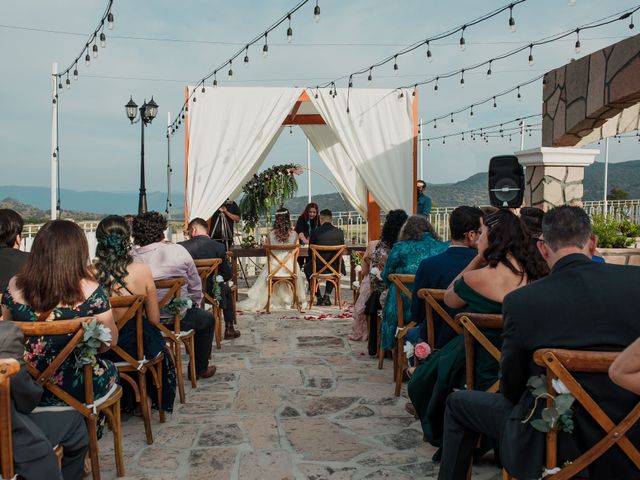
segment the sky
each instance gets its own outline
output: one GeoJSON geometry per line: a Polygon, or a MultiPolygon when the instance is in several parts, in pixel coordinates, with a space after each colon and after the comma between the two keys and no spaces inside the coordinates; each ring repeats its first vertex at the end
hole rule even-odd
{"type": "MultiPolygon", "coordinates": [[[[168,111],[174,116],[184,101],[185,85],[194,84],[295,5],[297,0],[207,0],[178,2],[165,0],[114,0],[115,29],[107,31],[107,44],[88,68],[79,63],[79,79],[60,94],[59,129],[61,187],[75,190],[136,191],[139,185],[140,125],[131,126],[123,107],[131,95],[138,105],[152,96],[159,105],[159,114],[145,132],[147,190],[166,191],[167,138],[166,129],[168,111]]],[[[286,44],[286,24],[269,35],[269,57],[262,59],[259,46],[251,48],[249,68],[235,67],[233,81],[219,76],[220,85],[249,86],[312,86],[344,76],[388,56],[408,45],[462,24],[508,3],[504,0],[459,0],[443,2],[432,0],[320,0],[321,22],[313,22],[313,0],[292,16],[293,42],[286,44]]],[[[51,68],[54,61],[62,71],[75,59],[103,14],[107,0],[1,0],[0,5],[0,59],[4,70],[0,124],[0,185],[48,186],[50,182],[51,108],[51,68]]],[[[424,47],[400,58],[396,75],[391,63],[374,71],[374,79],[369,85],[365,75],[354,80],[356,86],[390,88],[408,85],[491,58],[546,36],[582,25],[636,5],[634,1],[577,0],[572,7],[567,0],[528,0],[514,8],[517,32],[509,32],[507,12],[465,31],[466,49],[461,51],[456,37],[432,43],[433,62],[427,62],[424,47]]],[[[491,79],[487,79],[483,69],[465,74],[465,86],[461,89],[458,77],[440,82],[437,95],[431,85],[419,89],[419,116],[426,120],[479,101],[638,32],[628,28],[628,21],[582,33],[580,54],[574,53],[574,37],[534,49],[534,66],[528,66],[528,51],[494,64],[491,79]]],[[[487,168],[490,157],[519,150],[518,138],[493,139],[489,144],[455,141],[422,143],[423,177],[430,183],[455,182],[487,168]]],[[[498,99],[498,109],[489,104],[475,109],[473,118],[467,113],[423,130],[426,137],[491,125],[541,111],[542,86],[540,81],[522,89],[520,102],[514,94],[498,99]]],[[[291,162],[306,163],[306,138],[299,128],[286,129],[262,167],[291,162]]],[[[184,130],[172,138],[170,152],[173,166],[172,191],[181,193],[184,182],[184,130]]],[[[336,190],[316,152],[312,152],[313,193],[329,193],[336,190]]],[[[611,163],[638,159],[638,141],[628,139],[610,144],[611,163]]],[[[525,148],[539,147],[540,133],[525,136],[525,148]]],[[[306,178],[299,178],[300,194],[307,194],[306,178]]],[[[346,79],[337,85],[346,88],[346,79]]]]}

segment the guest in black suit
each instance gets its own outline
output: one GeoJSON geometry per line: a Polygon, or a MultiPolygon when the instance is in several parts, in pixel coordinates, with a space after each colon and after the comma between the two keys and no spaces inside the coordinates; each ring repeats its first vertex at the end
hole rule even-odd
{"type": "Polygon", "coordinates": [[[22,238],[21,236],[23,228],[24,222],[21,216],[13,210],[9,209],[0,209],[0,297],[2,292],[6,288],[10,280],[21,268],[28,257],[28,253],[19,250],[22,238]]]}
{"type": "MultiPolygon", "coordinates": [[[[345,245],[344,232],[332,224],[332,211],[325,209],[320,212],[320,227],[310,232],[310,245],[330,246],[345,245]]],[[[318,306],[327,305],[331,305],[330,296],[333,290],[333,284],[327,282],[324,296],[320,295],[319,287],[316,293],[318,306]]],[[[345,274],[346,271],[343,259],[332,262],[332,268],[345,274]]],[[[309,256],[305,264],[304,271],[308,281],[312,273],[312,268],[311,256],[309,256]]],[[[335,252],[318,252],[327,262],[334,256],[335,252]]],[[[320,261],[316,261],[317,272],[325,265],[320,261]]],[[[330,273],[327,269],[324,273],[330,273]]]]}
{"type": "MultiPolygon", "coordinates": [[[[406,340],[414,344],[426,340],[425,302],[417,296],[419,290],[424,288],[439,289],[447,289],[451,283],[468,265],[477,256],[477,244],[480,234],[484,215],[479,208],[467,206],[460,206],[453,210],[449,218],[449,225],[451,240],[449,248],[442,253],[425,259],[420,264],[416,273],[411,302],[411,319],[419,325],[407,332],[406,340]]],[[[435,313],[434,317],[435,336],[435,344],[431,348],[441,348],[457,334],[435,313]]],[[[458,311],[444,305],[443,306],[453,318],[458,311]]]]}
{"type": "MultiPolygon", "coordinates": [[[[538,248],[551,269],[550,275],[514,291],[505,297],[503,306],[504,324],[501,365],[501,385],[499,394],[471,391],[458,391],[448,397],[445,418],[444,444],[439,479],[465,479],[479,433],[499,443],[502,463],[510,474],[519,479],[540,478],[544,453],[544,434],[523,423],[533,405],[533,399],[526,386],[527,379],[544,372],[532,362],[533,351],[546,347],[591,350],[623,350],[640,335],[636,301],[640,292],[640,267],[609,265],[590,261],[595,245],[589,217],[580,207],[562,206],[545,213],[542,227],[543,238],[538,243],[538,248]]],[[[576,378],[616,424],[639,402],[637,396],[613,384],[606,374],[577,374],[576,378]]],[[[616,445],[589,467],[589,479],[639,479],[640,472],[616,445]]],[[[575,429],[572,435],[562,435],[561,450],[574,449],[570,461],[604,436],[604,432],[580,406],[574,412],[575,429]]],[[[640,444],[640,425],[627,432],[631,443],[640,444]]]]}
{"type": "MultiPolygon", "coordinates": [[[[223,310],[225,325],[225,339],[240,337],[240,332],[234,328],[234,317],[232,293],[231,289],[226,282],[231,279],[232,274],[230,265],[227,259],[227,250],[224,244],[216,240],[209,238],[207,231],[207,222],[201,218],[195,218],[189,222],[188,227],[189,240],[179,242],[190,254],[194,260],[218,258],[222,259],[222,263],[218,269],[218,275],[222,276],[225,282],[221,284],[221,293],[222,297],[221,306],[223,310]]],[[[212,292],[214,279],[210,277],[206,286],[208,292],[212,292]]]]}
{"type": "Polygon", "coordinates": [[[0,357],[17,359],[21,365],[20,371],[10,379],[11,399],[11,414],[14,468],[17,475],[26,480],[52,479],[79,480],[83,478],[84,457],[88,448],[88,436],[85,423],[81,415],[74,411],[31,413],[40,401],[44,388],[36,383],[24,366],[23,354],[24,350],[22,333],[14,323],[9,321],[0,321],[0,357]],[[56,455],[52,448],[57,445],[63,446],[62,472],[60,472],[56,455]]]}

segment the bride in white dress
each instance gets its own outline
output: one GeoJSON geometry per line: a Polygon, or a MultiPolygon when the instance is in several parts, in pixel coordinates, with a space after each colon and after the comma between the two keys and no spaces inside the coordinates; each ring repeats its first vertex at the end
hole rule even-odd
{"type": "MultiPolygon", "coordinates": [[[[289,211],[285,208],[281,208],[276,213],[273,228],[267,235],[267,244],[272,246],[277,245],[291,245],[298,244],[298,236],[292,229],[289,211]]],[[[248,291],[248,298],[237,303],[237,309],[245,311],[260,311],[266,308],[268,296],[268,288],[267,279],[269,267],[265,266],[253,285],[248,291]]],[[[287,283],[279,282],[274,287],[271,299],[271,310],[289,309],[294,307],[293,291],[287,283]]],[[[303,305],[306,301],[306,292],[307,288],[304,274],[292,257],[285,264],[290,270],[296,272],[297,276],[296,282],[299,305],[303,305]]],[[[276,252],[275,256],[283,263],[291,251],[276,252]]],[[[278,265],[276,261],[272,260],[271,267],[275,269],[278,265]]],[[[283,275],[287,272],[282,268],[283,275]]]]}

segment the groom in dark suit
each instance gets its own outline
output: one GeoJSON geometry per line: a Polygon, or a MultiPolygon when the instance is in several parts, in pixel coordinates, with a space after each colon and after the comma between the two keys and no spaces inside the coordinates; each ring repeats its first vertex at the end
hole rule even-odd
{"type": "MultiPolygon", "coordinates": [[[[345,244],[343,231],[332,224],[332,211],[325,209],[319,212],[320,226],[312,231],[310,235],[310,245],[331,246],[336,246],[345,244]]],[[[332,283],[327,282],[324,296],[320,295],[319,286],[316,294],[318,306],[326,305],[327,306],[331,305],[330,296],[334,288],[332,283]]],[[[311,253],[307,260],[304,267],[304,271],[308,281],[313,271],[311,253]]],[[[343,259],[333,261],[332,268],[345,274],[346,271],[343,259]]],[[[334,256],[335,252],[318,252],[327,262],[334,256]]],[[[324,265],[320,260],[316,262],[316,270],[319,271],[324,265]]],[[[326,270],[325,273],[330,273],[326,270]]]]}
{"type": "MultiPolygon", "coordinates": [[[[538,241],[538,249],[551,269],[550,275],[514,291],[505,297],[503,305],[504,325],[502,351],[500,393],[495,394],[476,391],[457,391],[448,397],[445,415],[443,449],[439,479],[466,479],[468,470],[479,433],[498,443],[502,463],[513,478],[524,479],[541,477],[544,451],[544,434],[533,429],[529,423],[522,423],[533,407],[533,399],[526,385],[528,378],[544,372],[531,361],[535,350],[546,347],[585,350],[621,351],[640,336],[640,325],[636,304],[640,291],[640,267],[600,264],[591,260],[595,245],[589,217],[580,207],[561,206],[545,213],[542,226],[543,238],[538,241]]],[[[606,374],[574,374],[577,380],[617,425],[639,401],[637,396],[613,384],[606,374]]],[[[574,407],[574,430],[572,435],[559,435],[561,450],[574,450],[567,460],[573,460],[603,437],[605,433],[582,407],[574,407]]],[[[618,447],[614,447],[589,466],[589,478],[608,479],[639,479],[640,472],[618,447]]],[[[640,445],[640,425],[636,425],[627,434],[632,444],[640,445]]]]}

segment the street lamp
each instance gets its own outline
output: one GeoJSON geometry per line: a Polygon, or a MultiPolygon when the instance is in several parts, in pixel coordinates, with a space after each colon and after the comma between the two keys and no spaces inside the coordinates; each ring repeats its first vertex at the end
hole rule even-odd
{"type": "Polygon", "coordinates": [[[144,155],[144,129],[147,124],[150,124],[157,114],[158,106],[152,98],[149,102],[144,101],[143,105],[139,109],[139,116],[137,120],[138,112],[138,107],[131,97],[129,101],[125,106],[126,114],[132,124],[141,122],[141,159],[140,182],[139,197],[138,214],[147,212],[147,206],[145,182],[144,155]]]}

